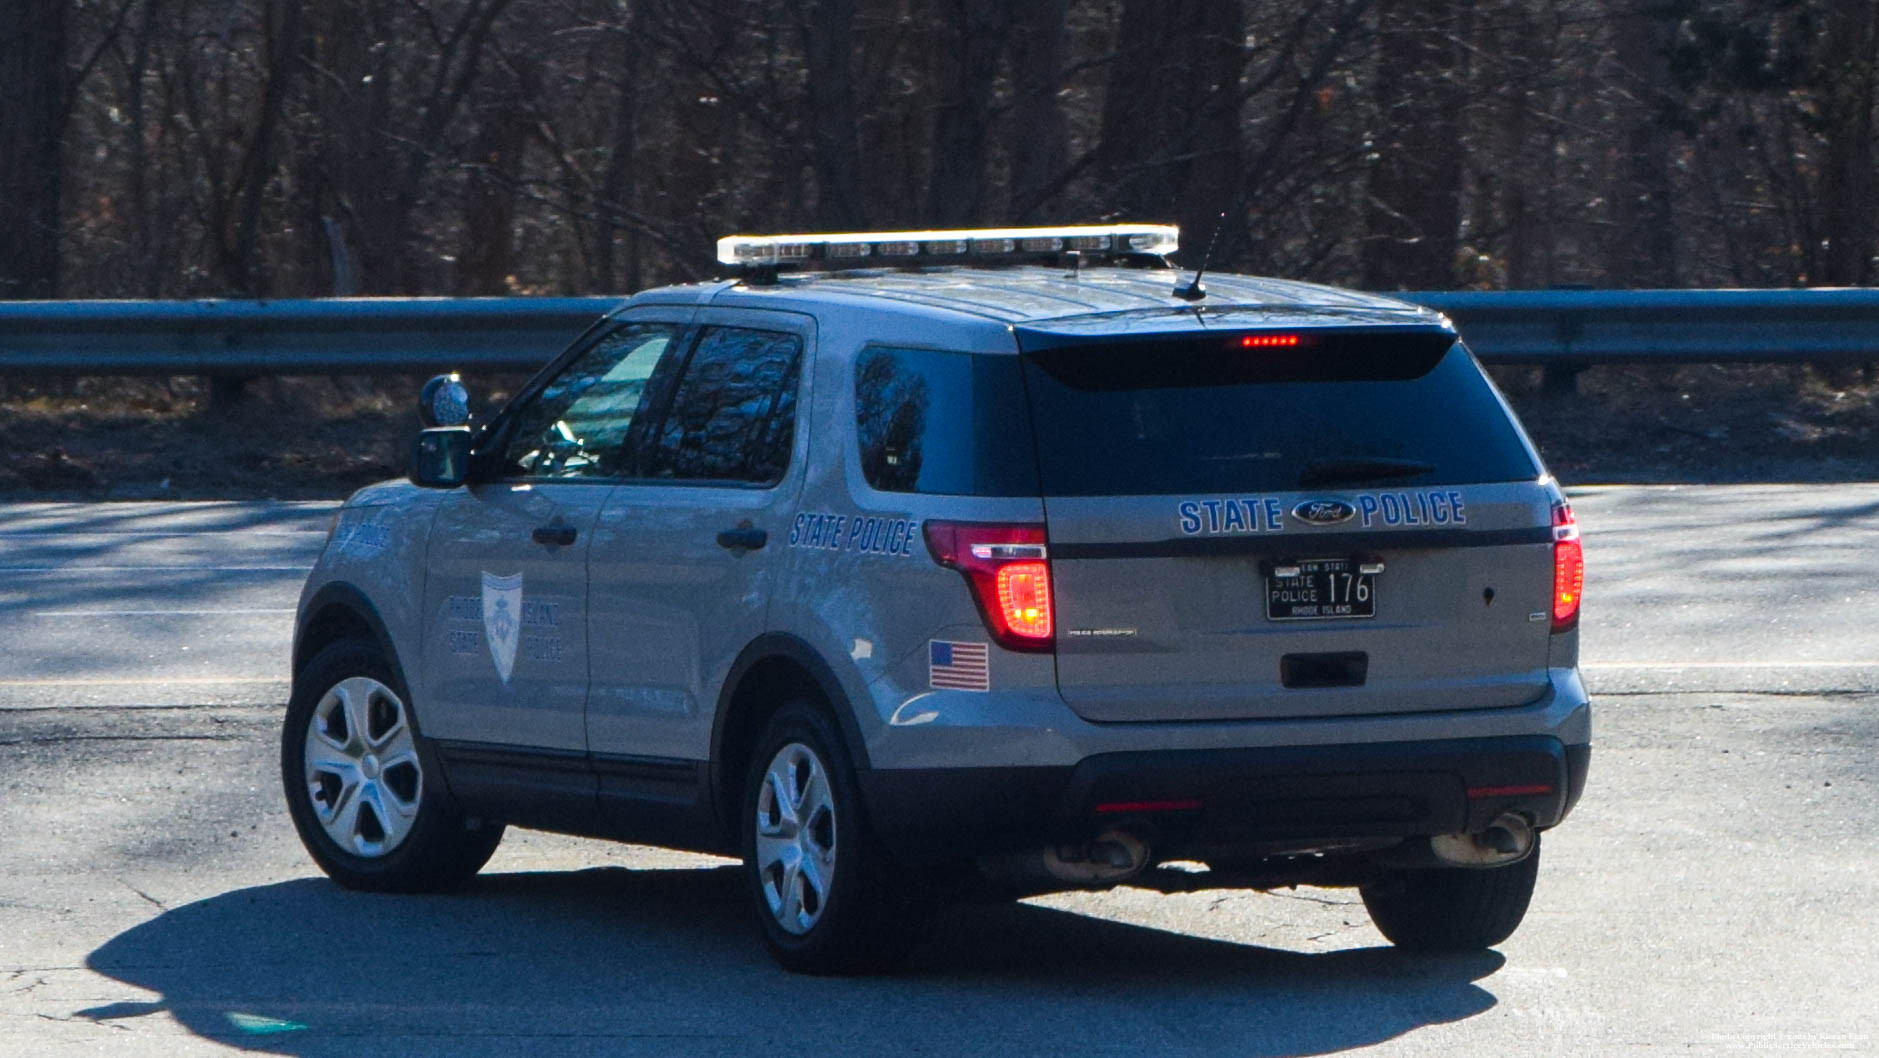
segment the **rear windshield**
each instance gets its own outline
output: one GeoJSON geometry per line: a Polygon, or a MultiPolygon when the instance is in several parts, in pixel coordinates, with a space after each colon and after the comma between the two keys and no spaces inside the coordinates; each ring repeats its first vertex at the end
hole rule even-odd
{"type": "Polygon", "coordinates": [[[1200,338],[1038,347],[1034,336],[1022,360],[1035,431],[1043,490],[1048,495],[1109,495],[1285,491],[1379,484],[1434,485],[1530,480],[1540,473],[1518,429],[1468,352],[1448,334],[1424,332],[1303,333],[1294,345],[1269,346],[1275,336],[1222,334],[1200,338]]]}

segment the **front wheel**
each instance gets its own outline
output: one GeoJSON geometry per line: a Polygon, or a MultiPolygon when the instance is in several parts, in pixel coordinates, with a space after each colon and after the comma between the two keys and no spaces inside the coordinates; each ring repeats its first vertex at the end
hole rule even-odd
{"type": "Polygon", "coordinates": [[[917,910],[888,861],[874,848],[862,820],[858,785],[835,727],[823,712],[806,703],[792,703],[779,709],[756,744],[746,781],[742,806],[744,874],[766,947],[783,967],[797,973],[837,974],[889,968],[902,958],[917,932],[917,910]]]}
{"type": "Polygon", "coordinates": [[[407,694],[376,642],[352,638],[323,648],[297,677],[283,727],[281,763],[284,788],[290,814],[304,846],[324,872],[347,888],[386,891],[427,891],[454,887],[475,875],[501,842],[502,826],[470,823],[447,802],[436,786],[431,759],[411,715],[407,694]]]}
{"type": "Polygon", "coordinates": [[[1517,929],[1527,911],[1535,885],[1540,858],[1539,835],[1535,835],[1535,847],[1525,859],[1507,866],[1494,868],[1442,868],[1394,871],[1359,890],[1374,924],[1395,946],[1412,951],[1451,952],[1484,949],[1503,942],[1517,929]]]}

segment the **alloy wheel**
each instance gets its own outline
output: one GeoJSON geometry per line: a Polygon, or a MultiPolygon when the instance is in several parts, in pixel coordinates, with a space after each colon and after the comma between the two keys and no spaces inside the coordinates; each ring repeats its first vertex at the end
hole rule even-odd
{"type": "Polygon", "coordinates": [[[825,765],[810,746],[794,741],[781,748],[766,767],[757,799],[755,851],[759,883],[770,912],[785,931],[800,936],[812,930],[825,911],[836,864],[836,809],[825,765]]]}
{"type": "Polygon", "coordinates": [[[365,858],[382,857],[397,848],[411,832],[419,811],[424,781],[406,706],[386,684],[369,677],[355,675],[331,687],[313,709],[305,737],[304,771],[312,808],[325,833],[345,852],[365,858]]]}

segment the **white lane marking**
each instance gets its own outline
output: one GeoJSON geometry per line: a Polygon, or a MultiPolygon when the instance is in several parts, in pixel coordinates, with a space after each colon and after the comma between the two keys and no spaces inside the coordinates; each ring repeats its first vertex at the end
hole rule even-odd
{"type": "Polygon", "coordinates": [[[253,608],[249,609],[166,609],[120,610],[33,611],[31,616],[47,618],[133,617],[140,616],[223,616],[246,615],[290,615],[296,611],[291,608],[253,608]]]}
{"type": "Polygon", "coordinates": [[[1664,670],[1691,669],[1783,669],[1828,668],[1840,669],[1879,668],[1879,661],[1691,661],[1687,662],[1599,662],[1581,663],[1580,668],[1587,670],[1632,670],[1641,669],[1664,670]]]}
{"type": "Polygon", "coordinates": [[[175,531],[161,530],[73,530],[51,527],[40,529],[0,529],[0,538],[29,537],[121,537],[185,539],[224,534],[238,534],[243,537],[272,536],[286,537],[326,533],[325,527],[311,527],[300,529],[207,528],[196,530],[175,531]]]}
{"type": "Polygon", "coordinates": [[[0,573],[181,573],[204,572],[285,572],[306,573],[312,569],[312,565],[276,566],[112,566],[70,565],[66,566],[0,566],[0,573]]]}
{"type": "Polygon", "coordinates": [[[154,676],[142,678],[101,678],[89,679],[67,678],[29,679],[0,679],[0,688],[9,687],[125,686],[148,686],[181,685],[193,686],[222,685],[284,684],[291,682],[283,677],[166,677],[154,676]]]}

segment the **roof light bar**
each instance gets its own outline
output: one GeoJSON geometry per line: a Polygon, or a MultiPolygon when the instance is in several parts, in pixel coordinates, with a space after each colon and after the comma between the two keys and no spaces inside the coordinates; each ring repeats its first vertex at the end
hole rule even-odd
{"type": "Polygon", "coordinates": [[[724,265],[754,267],[811,264],[815,262],[851,262],[863,259],[953,258],[965,261],[1003,256],[1029,256],[1069,251],[1166,256],[1178,250],[1179,230],[1173,225],[1128,224],[1124,225],[780,235],[766,236],[730,235],[717,241],[717,258],[724,265]]]}

